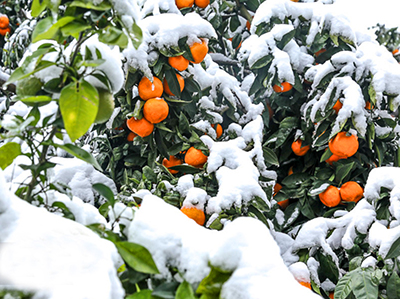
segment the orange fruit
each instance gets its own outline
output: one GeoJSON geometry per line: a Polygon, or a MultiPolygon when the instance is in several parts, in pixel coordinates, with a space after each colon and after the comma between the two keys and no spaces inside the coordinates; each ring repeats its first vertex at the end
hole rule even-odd
{"type": "Polygon", "coordinates": [[[278,93],[286,92],[291,90],[293,87],[290,83],[286,82],[282,82],[280,86],[276,84],[273,86],[273,90],[278,93]]]}
{"type": "Polygon", "coordinates": [[[399,52],[399,49],[396,49],[392,51],[392,54],[395,55],[399,52]]]}
{"type": "Polygon", "coordinates": [[[190,7],[192,7],[194,3],[194,0],[176,0],[175,2],[179,10],[180,9],[190,7]]]}
{"type": "Polygon", "coordinates": [[[274,196],[282,189],[282,185],[278,183],[275,183],[273,192],[275,193],[273,194],[274,196]]]}
{"type": "Polygon", "coordinates": [[[155,126],[143,117],[142,119],[137,119],[133,117],[127,120],[127,126],[130,130],[136,134],[141,137],[145,137],[150,135],[153,131],[154,127],[155,126]]]}
{"type": "Polygon", "coordinates": [[[340,191],[341,200],[349,202],[351,201],[354,202],[358,202],[363,196],[364,191],[363,189],[357,182],[353,181],[349,181],[347,182],[341,186],[340,191]]]}
{"type": "Polygon", "coordinates": [[[335,155],[342,157],[350,157],[354,155],[357,151],[359,146],[358,139],[357,135],[352,135],[352,134],[348,137],[346,132],[339,132],[336,136],[329,141],[329,148],[331,152],[335,155]]]}
{"type": "Polygon", "coordinates": [[[0,29],[0,35],[2,36],[6,36],[7,32],[9,34],[11,33],[11,29],[8,27],[4,29],[0,29]]]}
{"type": "Polygon", "coordinates": [[[315,53],[314,55],[317,57],[321,54],[325,52],[326,52],[326,48],[325,50],[324,48],[320,50],[315,53]]]}
{"type": "Polygon", "coordinates": [[[0,27],[1,29],[5,29],[9,27],[9,19],[7,15],[1,15],[0,18],[0,27]]]}
{"type": "Polygon", "coordinates": [[[287,199],[283,200],[276,203],[280,206],[281,209],[286,209],[289,204],[289,199],[287,199]]]}
{"type": "Polygon", "coordinates": [[[146,101],[143,107],[143,114],[145,119],[151,123],[154,124],[160,123],[162,121],[167,118],[169,111],[169,107],[167,103],[164,99],[160,98],[153,98],[146,101]]]}
{"type": "Polygon", "coordinates": [[[330,185],[325,191],[319,194],[319,198],[324,205],[328,207],[334,207],[338,205],[341,201],[340,193],[338,188],[334,186],[330,185]]]}
{"type": "Polygon", "coordinates": [[[250,30],[251,24],[247,19],[246,26],[246,27],[249,31],[250,30]]]}
{"type": "Polygon", "coordinates": [[[171,57],[168,58],[168,61],[169,65],[179,71],[183,71],[186,70],[189,65],[189,61],[182,55],[179,56],[171,57]]]}
{"type": "Polygon", "coordinates": [[[329,298],[332,299],[334,299],[334,292],[330,292],[329,294],[329,298]]]}
{"type": "Polygon", "coordinates": [[[290,0],[293,2],[298,2],[300,0],[290,0]]]}
{"type": "Polygon", "coordinates": [[[137,138],[137,136],[134,132],[130,132],[127,137],[127,139],[130,143],[131,142],[133,141],[136,136],[137,138]]]}
{"type": "MultiPolygon", "coordinates": [[[[303,286],[307,287],[307,288],[311,289],[311,283],[309,282],[299,281],[299,283],[303,286]]],[[[295,1],[293,2],[298,2],[296,1],[295,1]]]]}
{"type": "Polygon", "coordinates": [[[185,157],[185,162],[190,165],[196,167],[202,167],[207,161],[208,157],[202,153],[202,151],[193,147],[190,147],[187,151],[185,157]]]}
{"type": "Polygon", "coordinates": [[[341,157],[334,154],[333,154],[326,160],[325,160],[328,164],[332,166],[333,164],[333,162],[337,162],[337,161],[342,159],[346,159],[348,157],[341,157]]]}
{"type": "Polygon", "coordinates": [[[335,111],[337,115],[340,109],[341,109],[343,105],[340,101],[341,100],[337,100],[335,104],[332,109],[335,110],[335,111]]]}
{"type": "Polygon", "coordinates": [[[291,166],[288,171],[288,176],[292,175],[294,173],[293,168],[293,166],[291,166]]]}
{"type": "MultiPolygon", "coordinates": [[[[171,91],[168,85],[166,78],[164,78],[163,82],[163,86],[165,93],[166,93],[171,96],[175,96],[171,91]]],[[[182,76],[178,74],[176,74],[177,79],[180,87],[180,91],[182,92],[184,88],[185,84],[184,80],[182,76]]]]}
{"type": "Polygon", "coordinates": [[[305,146],[302,147],[302,140],[300,139],[298,139],[292,143],[291,147],[295,155],[299,156],[303,156],[309,151],[310,147],[309,145],[305,146]]]}
{"type": "MultiPolygon", "coordinates": [[[[169,158],[169,160],[165,158],[163,159],[162,164],[163,165],[167,168],[178,165],[182,164],[182,160],[171,155],[169,158]]],[[[180,171],[169,169],[169,171],[171,174],[175,174],[179,172],[180,171]]]]}
{"type": "Polygon", "coordinates": [[[208,52],[208,46],[206,40],[202,39],[201,38],[201,43],[195,43],[190,46],[190,50],[194,61],[190,61],[193,63],[197,64],[202,62],[208,52]]]}
{"type": "Polygon", "coordinates": [[[198,7],[202,8],[206,8],[210,3],[210,0],[194,0],[194,4],[198,7]]]}
{"type": "Polygon", "coordinates": [[[223,129],[221,125],[219,124],[213,124],[211,125],[214,129],[215,128],[216,133],[217,137],[217,139],[221,137],[223,133],[223,129]],[[216,125],[216,129],[215,127],[216,125]]]}
{"type": "Polygon", "coordinates": [[[198,209],[194,207],[189,207],[191,208],[186,207],[182,207],[180,210],[187,216],[192,219],[198,224],[200,225],[204,225],[205,221],[205,214],[203,210],[198,209]]]}
{"type": "Polygon", "coordinates": [[[163,85],[161,81],[161,80],[156,77],[153,77],[153,82],[150,81],[147,77],[143,77],[139,83],[138,86],[138,90],[140,98],[146,101],[147,100],[153,98],[161,97],[163,92],[163,85]]]}
{"type": "Polygon", "coordinates": [[[369,110],[373,109],[374,106],[370,104],[372,103],[368,102],[370,101],[366,102],[365,107],[365,109],[369,110]]]}

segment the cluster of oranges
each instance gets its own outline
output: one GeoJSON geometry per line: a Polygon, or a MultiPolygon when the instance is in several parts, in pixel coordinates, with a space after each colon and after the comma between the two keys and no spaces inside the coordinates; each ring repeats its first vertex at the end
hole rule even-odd
{"type": "Polygon", "coordinates": [[[1,36],[5,36],[7,33],[10,34],[11,30],[9,22],[9,19],[7,15],[0,15],[0,34],[1,36]]]}
{"type": "Polygon", "coordinates": [[[175,2],[177,7],[180,9],[185,8],[189,8],[195,5],[200,8],[205,8],[210,4],[210,0],[176,0],[175,2]]]}
{"type": "MultiPolygon", "coordinates": [[[[169,96],[175,96],[171,90],[165,77],[162,81],[154,75],[152,81],[146,77],[142,77],[138,85],[138,91],[140,99],[145,102],[142,109],[143,117],[140,119],[133,117],[127,120],[126,125],[130,132],[127,137],[127,141],[133,141],[136,136],[145,137],[149,136],[154,131],[154,125],[163,121],[168,117],[169,111],[169,105],[162,97],[164,93],[169,96]]],[[[190,62],[197,64],[202,62],[208,52],[208,46],[206,40],[200,38],[200,42],[193,43],[189,48],[193,59],[191,62],[182,55],[168,58],[168,64],[178,72],[186,70],[190,62]]],[[[200,168],[206,163],[207,157],[202,151],[192,146],[187,151],[180,154],[179,156],[184,156],[184,159],[174,156],[170,156],[169,159],[164,158],[162,164],[168,168],[179,165],[185,162],[189,165],[200,168]]],[[[185,86],[185,81],[179,73],[176,73],[176,77],[179,84],[180,91],[182,92],[185,86]]],[[[215,128],[218,139],[222,134],[222,125],[211,125],[215,128]]],[[[171,174],[177,174],[178,170],[169,169],[171,174]]]]}
{"type": "Polygon", "coordinates": [[[363,196],[364,191],[362,187],[358,183],[354,181],[349,181],[345,183],[339,188],[335,187],[336,186],[331,185],[323,192],[319,194],[319,198],[323,204],[329,207],[334,207],[340,204],[341,201],[352,202],[358,202],[363,196]]]}

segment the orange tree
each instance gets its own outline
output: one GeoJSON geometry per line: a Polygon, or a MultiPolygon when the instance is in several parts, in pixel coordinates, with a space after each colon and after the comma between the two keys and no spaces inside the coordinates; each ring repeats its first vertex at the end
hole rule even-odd
{"type": "MultiPolygon", "coordinates": [[[[336,298],[376,298],[378,294],[382,297],[400,285],[395,263],[396,243],[385,257],[367,242],[372,222],[388,223],[396,220],[387,188],[367,202],[361,199],[371,169],[387,165],[399,166],[397,109],[400,102],[397,70],[398,66],[391,53],[367,36],[357,35],[346,20],[330,12],[330,3],[275,0],[261,1],[183,1],[175,2],[149,1],[137,6],[117,1],[33,1],[29,2],[15,1],[31,12],[32,19],[12,5],[0,8],[0,13],[9,15],[11,31],[3,40],[1,78],[8,77],[5,93],[7,103],[2,122],[2,168],[9,166],[17,155],[26,155],[32,163],[23,167],[31,173],[31,180],[17,190],[17,194],[28,201],[42,201],[45,191],[59,187],[49,183],[46,172],[56,165],[49,161],[59,148],[90,163],[114,180],[119,194],[113,194],[102,185],[94,188],[108,200],[95,204],[106,218],[118,200],[127,206],[140,205],[141,191],[146,190],[160,197],[209,229],[221,229],[225,222],[244,215],[257,218],[268,226],[282,247],[282,256],[288,265],[299,260],[307,264],[311,273],[311,288],[325,298],[334,292],[336,298]],[[11,117],[8,111],[22,103],[28,107],[26,116],[11,117]],[[372,268],[371,257],[377,261],[372,268]],[[23,140],[23,148],[16,140],[23,140]],[[199,197],[188,195],[198,192],[199,197]]],[[[118,233],[99,227],[91,227],[117,245],[126,265],[119,269],[126,293],[180,298],[182,288],[192,291],[193,286],[176,281],[172,283],[152,276],[157,272],[149,255],[135,256],[138,244],[126,245],[123,225],[118,233]],[[154,289],[139,291],[148,288],[149,278],[154,289]]],[[[215,269],[201,284],[199,295],[207,299],[211,288],[216,298],[228,274],[215,269]],[[219,287],[212,289],[217,280],[219,287]]]]}

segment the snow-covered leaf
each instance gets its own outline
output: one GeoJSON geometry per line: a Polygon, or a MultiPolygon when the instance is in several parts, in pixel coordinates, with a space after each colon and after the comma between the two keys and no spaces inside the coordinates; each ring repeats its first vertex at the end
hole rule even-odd
{"type": "Polygon", "coordinates": [[[122,241],[120,242],[115,242],[116,248],[117,246],[118,251],[124,260],[128,265],[134,269],[139,272],[151,274],[155,274],[159,273],[156,265],[151,255],[147,249],[141,245],[129,242],[122,241]]]}

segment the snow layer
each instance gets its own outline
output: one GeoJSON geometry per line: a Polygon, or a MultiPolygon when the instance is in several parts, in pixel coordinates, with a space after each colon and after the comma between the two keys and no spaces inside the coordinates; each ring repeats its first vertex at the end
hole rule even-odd
{"type": "Polygon", "coordinates": [[[166,203],[161,199],[152,195],[144,196],[141,207],[139,208],[129,229],[129,241],[141,244],[150,251],[160,272],[160,276],[166,278],[172,277],[167,267],[176,267],[184,279],[196,286],[210,271],[210,265],[233,273],[227,282],[222,285],[221,298],[232,299],[247,299],[272,297],[278,294],[283,298],[297,297],[302,299],[321,298],[298,283],[285,265],[280,255],[280,250],[266,226],[256,219],[248,217],[240,217],[227,224],[222,231],[213,231],[197,225],[194,221],[188,218],[176,208],[166,203]]]}
{"type": "Polygon", "coordinates": [[[124,291],[118,278],[116,268],[119,256],[115,247],[112,243],[101,238],[89,229],[78,223],[50,213],[44,209],[35,207],[9,193],[2,172],[0,174],[0,288],[10,288],[37,293],[35,298],[49,298],[60,299],[64,298],[87,299],[94,298],[115,299],[124,298],[124,291]]]}

